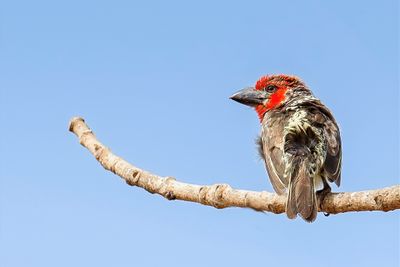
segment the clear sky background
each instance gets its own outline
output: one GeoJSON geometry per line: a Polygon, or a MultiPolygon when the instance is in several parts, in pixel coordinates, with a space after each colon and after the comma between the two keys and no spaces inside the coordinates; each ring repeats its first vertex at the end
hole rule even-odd
{"type": "Polygon", "coordinates": [[[199,184],[227,183],[236,188],[260,191],[272,189],[254,143],[260,126],[255,112],[227,98],[242,87],[253,85],[260,76],[269,73],[284,73],[299,75],[333,112],[341,127],[343,143],[342,188],[333,187],[333,191],[356,191],[386,187],[399,183],[399,7],[397,1],[171,1],[14,1],[1,2],[0,84],[1,92],[0,266],[216,266],[399,266],[399,211],[350,213],[325,217],[320,213],[315,223],[309,225],[300,219],[288,220],[285,215],[262,214],[251,210],[234,208],[219,210],[193,203],[166,200],[141,189],[127,186],[120,178],[104,170],[67,129],[69,118],[78,115],[84,117],[99,139],[116,153],[137,166],[163,176],[173,176],[182,181],[199,184]]]}

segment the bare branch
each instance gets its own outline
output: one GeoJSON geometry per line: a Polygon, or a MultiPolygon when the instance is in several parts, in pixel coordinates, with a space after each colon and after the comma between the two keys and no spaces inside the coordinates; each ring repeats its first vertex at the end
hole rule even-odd
{"type": "MultiPolygon", "coordinates": [[[[177,181],[171,177],[161,177],[138,168],[132,165],[123,159],[113,154],[110,150],[97,140],[91,129],[87,126],[83,119],[79,117],[75,117],[70,120],[69,130],[78,136],[80,144],[90,151],[105,169],[111,171],[125,180],[127,184],[140,187],[151,193],[156,193],[170,200],[181,200],[200,203],[204,205],[212,206],[219,209],[229,207],[244,207],[262,211],[266,211],[278,214],[285,212],[285,196],[278,195],[274,193],[266,192],[261,192],[233,189],[228,184],[202,185],[189,184],[177,181]]],[[[387,188],[357,192],[331,193],[326,196],[322,205],[322,211],[332,214],[355,211],[388,211],[400,209],[400,184],[387,188]]]]}

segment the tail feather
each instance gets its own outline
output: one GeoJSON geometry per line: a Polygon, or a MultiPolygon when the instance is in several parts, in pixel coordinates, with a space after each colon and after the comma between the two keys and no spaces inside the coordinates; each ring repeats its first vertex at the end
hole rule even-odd
{"type": "Polygon", "coordinates": [[[289,188],[288,197],[286,205],[286,211],[288,218],[293,219],[299,214],[302,218],[308,222],[312,222],[316,219],[318,210],[313,178],[311,176],[307,168],[309,165],[307,158],[301,157],[294,159],[292,173],[291,171],[289,182],[289,188]]]}
{"type": "Polygon", "coordinates": [[[288,218],[292,219],[296,218],[298,213],[296,197],[294,187],[295,189],[295,184],[294,186],[295,181],[294,177],[297,177],[299,169],[298,166],[299,165],[296,159],[294,159],[294,161],[292,165],[292,170],[290,170],[290,176],[288,180],[289,182],[288,189],[288,195],[286,205],[286,213],[288,218]]]}
{"type": "Polygon", "coordinates": [[[291,191],[289,188],[288,198],[286,204],[286,213],[288,218],[291,219],[295,219],[297,216],[298,212],[296,203],[295,196],[292,189],[291,191]]]}

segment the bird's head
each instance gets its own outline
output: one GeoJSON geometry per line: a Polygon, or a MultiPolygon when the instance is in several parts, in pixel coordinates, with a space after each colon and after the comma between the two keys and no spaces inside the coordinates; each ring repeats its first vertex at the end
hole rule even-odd
{"type": "Polygon", "coordinates": [[[256,83],[254,87],[248,87],[239,91],[230,97],[231,99],[248,106],[254,107],[261,122],[267,111],[275,109],[285,104],[288,100],[290,94],[293,89],[306,89],[305,84],[298,78],[294,76],[284,75],[268,75],[260,78],[256,83]]]}

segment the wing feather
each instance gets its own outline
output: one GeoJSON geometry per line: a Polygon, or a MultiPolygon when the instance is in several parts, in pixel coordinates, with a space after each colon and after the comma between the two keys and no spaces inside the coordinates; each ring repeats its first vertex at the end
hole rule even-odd
{"type": "Polygon", "coordinates": [[[263,127],[259,143],[259,150],[262,157],[264,159],[266,168],[272,185],[275,191],[279,194],[285,194],[288,185],[288,181],[284,176],[284,171],[283,146],[283,139],[282,135],[283,129],[283,125],[281,121],[278,120],[273,123],[277,123],[276,127],[271,127],[270,123],[268,123],[263,127]]]}
{"type": "Polygon", "coordinates": [[[342,150],[341,140],[339,128],[332,114],[329,109],[320,102],[316,101],[313,105],[309,113],[311,117],[310,119],[314,124],[318,124],[318,126],[323,128],[324,140],[325,138],[326,151],[327,151],[323,166],[323,173],[326,178],[331,182],[335,182],[340,187],[341,176],[341,172],[342,150]]]}

